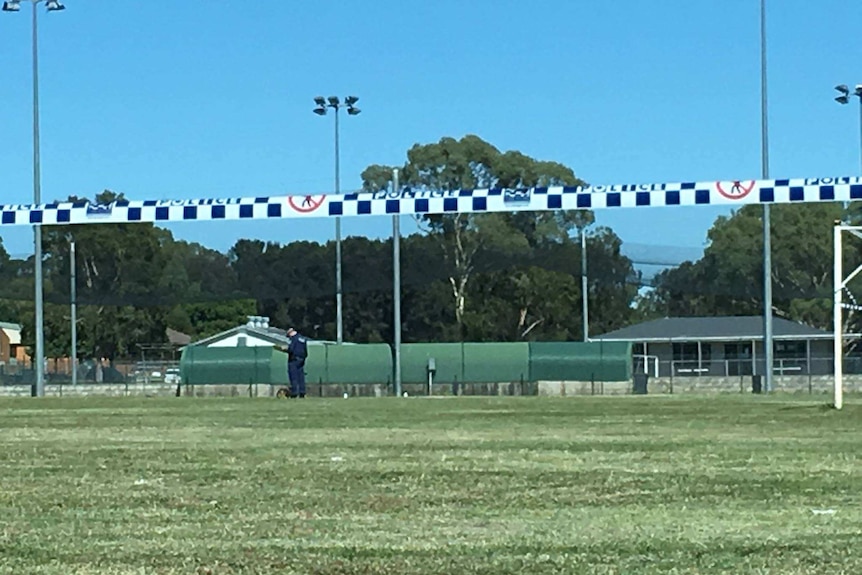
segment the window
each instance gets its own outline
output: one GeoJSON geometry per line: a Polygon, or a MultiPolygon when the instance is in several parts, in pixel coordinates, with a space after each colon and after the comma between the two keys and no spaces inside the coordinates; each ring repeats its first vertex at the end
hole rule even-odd
{"type": "Polygon", "coordinates": [[[752,355],[752,343],[726,343],[724,347],[725,351],[725,359],[732,360],[751,359],[752,355]]]}
{"type": "Polygon", "coordinates": [[[775,343],[775,358],[792,359],[800,359],[806,357],[806,341],[779,341],[775,343]]]}
{"type": "Polygon", "coordinates": [[[682,375],[700,375],[708,373],[711,365],[711,348],[710,344],[704,343],[700,345],[700,355],[698,352],[698,344],[687,342],[686,343],[673,343],[673,353],[675,373],[682,375]]]}
{"type": "Polygon", "coordinates": [[[748,375],[752,375],[752,345],[749,341],[748,343],[726,343],[724,347],[727,373],[728,376],[748,375]]]}
{"type": "MultiPolygon", "coordinates": [[[[674,361],[698,361],[698,343],[673,343],[673,357],[674,361]]],[[[707,343],[703,343],[701,346],[701,359],[703,363],[710,361],[711,357],[711,345],[707,343]]]]}

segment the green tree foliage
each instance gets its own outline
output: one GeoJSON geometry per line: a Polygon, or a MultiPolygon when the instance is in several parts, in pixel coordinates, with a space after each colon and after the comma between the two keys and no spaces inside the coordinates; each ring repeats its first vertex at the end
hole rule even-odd
{"type": "MultiPolygon", "coordinates": [[[[489,258],[528,258],[537,250],[549,245],[568,243],[572,230],[584,228],[594,222],[591,211],[575,211],[437,215],[423,216],[420,220],[429,237],[434,238],[440,247],[447,269],[452,311],[460,338],[470,338],[475,331],[469,324],[475,322],[475,310],[468,310],[468,298],[481,260],[489,258]]],[[[502,152],[477,136],[469,135],[461,139],[443,138],[437,143],[413,146],[407,153],[407,163],[401,167],[401,183],[414,189],[427,190],[456,190],[464,188],[515,188],[558,185],[583,185],[572,170],[558,163],[536,160],[516,151],[502,152]]],[[[391,183],[392,167],[372,164],[363,173],[363,188],[367,191],[385,190],[391,183]]],[[[513,324],[511,333],[518,332],[513,324]]],[[[532,330],[523,330],[524,336],[532,330]]]]}
{"type": "MultiPolygon", "coordinates": [[[[647,315],[689,316],[696,315],[760,315],[763,311],[762,209],[758,206],[745,206],[728,217],[719,217],[708,234],[709,243],[701,260],[684,264],[661,273],[656,279],[654,291],[640,305],[647,315]]],[[[833,224],[847,215],[839,203],[818,203],[801,205],[775,205],[771,210],[773,304],[776,315],[824,329],[832,329],[833,224]]],[[[845,251],[845,264],[854,266],[860,264],[858,242],[850,242],[845,251]]],[[[853,329],[859,322],[858,313],[848,312],[845,329],[853,329]]]]}
{"type": "MultiPolygon", "coordinates": [[[[43,226],[46,353],[50,358],[70,354],[70,241],[75,241],[79,357],[138,358],[140,346],[166,343],[166,327],[200,339],[243,323],[248,315],[266,315],[275,327],[295,326],[314,339],[335,339],[335,244],[300,241],[282,244],[249,239],[240,240],[225,254],[173,238],[170,232],[148,223],[53,226],[43,226]]],[[[581,338],[580,245],[571,239],[574,231],[589,228],[589,289],[591,333],[624,326],[631,318],[637,277],[630,260],[620,254],[620,240],[609,228],[590,229],[594,217],[590,211],[430,216],[421,219],[424,231],[402,238],[402,326],[404,341],[576,340],[581,338]]],[[[513,187],[582,183],[567,166],[539,161],[518,152],[502,152],[475,136],[412,147],[402,171],[403,182],[414,188],[513,187]]],[[[357,342],[392,342],[394,335],[393,314],[392,241],[350,237],[343,243],[343,291],[345,339],[357,342]]],[[[12,260],[0,244],[0,319],[22,322],[25,343],[33,348],[33,261],[12,260]]],[[[386,189],[392,169],[371,165],[363,174],[366,190],[386,189]]],[[[104,205],[125,198],[107,190],[93,199],[104,205]]]]}

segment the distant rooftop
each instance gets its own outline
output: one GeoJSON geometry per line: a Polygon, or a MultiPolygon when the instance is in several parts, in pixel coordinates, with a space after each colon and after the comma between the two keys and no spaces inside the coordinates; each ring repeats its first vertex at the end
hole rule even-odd
{"type": "MultiPolygon", "coordinates": [[[[762,340],[764,331],[763,318],[759,316],[720,316],[718,317],[685,317],[663,318],[630,326],[601,335],[590,337],[591,340],[612,341],[653,342],[668,341],[743,341],[762,340]]],[[[801,340],[832,339],[833,333],[781,318],[773,317],[773,340],[801,340]]]]}

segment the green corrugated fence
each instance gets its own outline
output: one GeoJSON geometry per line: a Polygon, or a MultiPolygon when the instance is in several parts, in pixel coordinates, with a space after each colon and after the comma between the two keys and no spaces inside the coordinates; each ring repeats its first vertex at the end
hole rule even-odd
{"type": "Polygon", "coordinates": [[[609,382],[630,380],[632,371],[631,344],[623,342],[530,342],[529,347],[531,381],[586,381],[609,382]]]}
{"type": "Polygon", "coordinates": [[[342,345],[326,344],[324,345],[308,345],[309,357],[306,363],[306,383],[341,384],[389,384],[393,379],[393,362],[391,348],[386,344],[348,344],[342,345]],[[311,353],[313,349],[321,353],[313,357],[311,353]],[[315,364],[315,357],[320,358],[315,364]]]}
{"type": "MultiPolygon", "coordinates": [[[[188,346],[183,351],[180,364],[182,382],[190,385],[267,383],[275,385],[288,385],[287,354],[270,347],[204,347],[188,346]]],[[[391,348],[386,344],[346,345],[312,344],[308,346],[308,358],[305,366],[307,383],[367,384],[387,384],[391,382],[393,375],[391,348]]]]}
{"type": "Polygon", "coordinates": [[[426,383],[428,376],[427,368],[429,359],[434,359],[436,370],[434,381],[438,383],[493,383],[529,380],[529,347],[527,343],[462,343],[422,344],[402,344],[402,382],[407,383],[426,383]]]}
{"type": "Polygon", "coordinates": [[[183,349],[180,365],[182,383],[190,385],[221,384],[260,384],[284,385],[288,382],[287,369],[287,355],[270,347],[202,347],[190,346],[183,349]]]}
{"type": "MultiPolygon", "coordinates": [[[[631,344],[594,342],[514,342],[510,343],[472,343],[404,344],[402,348],[402,382],[409,384],[427,384],[429,358],[434,359],[436,370],[434,378],[435,383],[496,383],[548,381],[593,381],[600,382],[627,381],[631,379],[631,344]]],[[[212,348],[189,346],[182,352],[181,375],[184,383],[195,385],[227,383],[270,383],[274,385],[288,384],[286,354],[269,347],[248,347],[212,348]]],[[[310,344],[305,377],[309,384],[390,384],[393,380],[393,361],[391,347],[386,344],[310,344]]]]}

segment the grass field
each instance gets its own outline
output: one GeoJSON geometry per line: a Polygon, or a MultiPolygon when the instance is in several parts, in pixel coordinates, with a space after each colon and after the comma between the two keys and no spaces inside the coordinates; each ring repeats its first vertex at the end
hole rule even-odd
{"type": "Polygon", "coordinates": [[[862,573],[862,405],[851,401],[841,413],[825,407],[827,400],[732,396],[706,397],[357,399],[287,401],[270,399],[29,399],[0,401],[0,567],[3,573],[87,574],[180,573],[438,574],[657,573],[862,573]]]}

